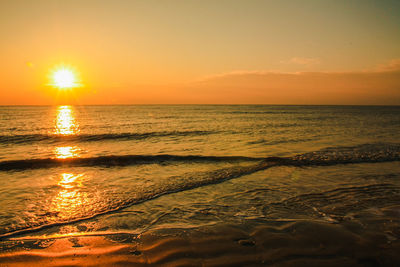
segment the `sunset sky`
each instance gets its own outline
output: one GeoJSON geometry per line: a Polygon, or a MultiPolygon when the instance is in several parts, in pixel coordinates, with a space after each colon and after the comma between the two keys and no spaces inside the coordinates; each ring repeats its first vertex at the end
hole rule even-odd
{"type": "Polygon", "coordinates": [[[134,0],[92,1],[18,0],[0,1],[0,101],[1,105],[30,104],[34,105],[67,103],[78,104],[303,104],[400,104],[400,1],[345,0],[341,1],[308,0],[300,1],[214,0],[210,1],[134,0]],[[80,87],[62,91],[51,86],[50,72],[59,65],[69,66],[79,74],[80,87]]]}

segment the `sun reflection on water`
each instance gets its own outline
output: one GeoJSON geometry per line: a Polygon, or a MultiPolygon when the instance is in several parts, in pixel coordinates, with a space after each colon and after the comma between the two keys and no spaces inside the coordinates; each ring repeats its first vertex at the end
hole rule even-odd
{"type": "Polygon", "coordinates": [[[81,214],[80,210],[84,204],[86,196],[85,195],[86,193],[81,192],[77,190],[72,190],[64,189],[66,190],[61,190],[56,197],[53,202],[53,212],[57,213],[59,217],[64,218],[62,217],[67,218],[74,214],[81,214]]]}
{"type": "MultiPolygon", "coordinates": [[[[90,209],[90,199],[84,185],[84,181],[88,179],[87,174],[82,173],[78,174],[67,171],[59,174],[57,178],[57,186],[59,186],[58,192],[52,197],[49,214],[54,214],[53,219],[54,221],[75,219],[84,216],[90,209]]],[[[64,142],[72,142],[76,141],[73,136],[78,135],[80,131],[78,122],[76,120],[73,106],[58,106],[56,112],[56,116],[53,134],[60,136],[56,140],[64,142]]],[[[75,143],[61,146],[54,147],[53,152],[56,159],[63,159],[79,157],[81,150],[75,143]]]]}
{"type": "Polygon", "coordinates": [[[84,180],[87,178],[84,174],[61,173],[60,178],[58,184],[61,188],[57,195],[53,198],[51,208],[51,213],[57,214],[57,217],[67,219],[83,213],[82,211],[88,208],[88,204],[87,193],[82,189],[84,180]]]}
{"type": "MultiPolygon", "coordinates": [[[[78,122],[76,120],[74,112],[74,107],[66,105],[64,106],[58,106],[56,110],[56,117],[55,121],[53,134],[60,136],[62,138],[67,138],[64,140],[69,140],[68,136],[69,137],[77,135],[80,131],[78,122]]],[[[74,145],[74,146],[68,145],[70,146],[59,146],[54,148],[53,151],[55,158],[59,159],[74,158],[79,156],[81,150],[78,146],[74,145]]]]}
{"type": "Polygon", "coordinates": [[[82,184],[80,178],[82,178],[83,174],[76,175],[69,173],[62,173],[61,175],[61,179],[58,184],[59,185],[64,188],[66,189],[70,189],[76,187],[80,187],[82,184]]]}
{"type": "Polygon", "coordinates": [[[54,133],[58,135],[75,135],[79,133],[79,126],[75,119],[74,112],[72,106],[59,106],[57,109],[57,115],[55,125],[55,129],[54,133]]]}
{"type": "Polygon", "coordinates": [[[59,159],[74,158],[79,157],[80,152],[81,150],[79,147],[75,146],[64,146],[62,147],[55,147],[54,151],[55,157],[59,159]]]}

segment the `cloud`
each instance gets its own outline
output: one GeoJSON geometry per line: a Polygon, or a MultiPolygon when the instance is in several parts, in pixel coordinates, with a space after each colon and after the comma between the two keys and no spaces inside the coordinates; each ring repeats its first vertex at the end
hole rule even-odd
{"type": "Polygon", "coordinates": [[[368,104],[391,105],[400,105],[400,60],[395,59],[374,69],[367,71],[337,72],[303,72],[289,73],[265,71],[237,71],[210,76],[189,86],[188,89],[192,95],[197,95],[201,102],[212,101],[216,103],[234,103],[271,104],[368,104]]]}
{"type": "Polygon", "coordinates": [[[320,64],[321,60],[318,58],[297,57],[296,57],[294,57],[286,61],[281,61],[281,63],[286,64],[293,64],[307,66],[317,65],[320,64]]]}
{"type": "Polygon", "coordinates": [[[375,70],[376,71],[393,71],[400,70],[400,59],[393,59],[388,62],[383,64],[379,64],[375,70]]]}

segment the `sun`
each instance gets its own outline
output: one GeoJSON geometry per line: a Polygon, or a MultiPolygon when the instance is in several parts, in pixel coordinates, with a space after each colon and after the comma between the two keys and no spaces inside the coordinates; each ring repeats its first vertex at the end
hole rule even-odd
{"type": "Polygon", "coordinates": [[[57,88],[61,90],[66,89],[70,89],[75,88],[80,86],[77,73],[73,68],[65,66],[59,66],[54,69],[51,73],[50,77],[51,81],[50,85],[57,88]]]}
{"type": "Polygon", "coordinates": [[[59,88],[70,88],[74,87],[75,83],[75,77],[74,73],[70,70],[66,69],[59,69],[61,70],[57,70],[53,75],[53,77],[54,85],[59,88]]]}

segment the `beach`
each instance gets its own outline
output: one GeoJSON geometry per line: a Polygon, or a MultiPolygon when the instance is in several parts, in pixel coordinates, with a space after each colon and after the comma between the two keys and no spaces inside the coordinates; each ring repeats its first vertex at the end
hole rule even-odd
{"type": "MultiPolygon", "coordinates": [[[[31,239],[27,238],[22,241],[10,241],[9,247],[0,256],[1,266],[141,266],[152,265],[175,266],[319,266],[395,266],[399,261],[398,251],[400,247],[399,243],[387,237],[388,233],[379,233],[372,229],[360,231],[353,231],[356,226],[349,223],[335,224],[307,221],[295,222],[273,222],[265,224],[243,225],[220,225],[189,230],[181,229],[171,229],[160,231],[150,231],[140,235],[120,234],[114,234],[86,236],[75,235],[64,237],[37,239],[31,239]]],[[[387,209],[387,213],[398,213],[400,206],[387,209]]],[[[391,230],[398,231],[399,227],[398,223],[391,225],[391,230]]]]}
{"type": "Polygon", "coordinates": [[[195,266],[394,266],[399,265],[400,183],[399,107],[341,106],[302,106],[188,105],[178,106],[152,105],[148,106],[79,106],[1,107],[0,168],[0,266],[124,266],[128,265],[195,266]]]}

